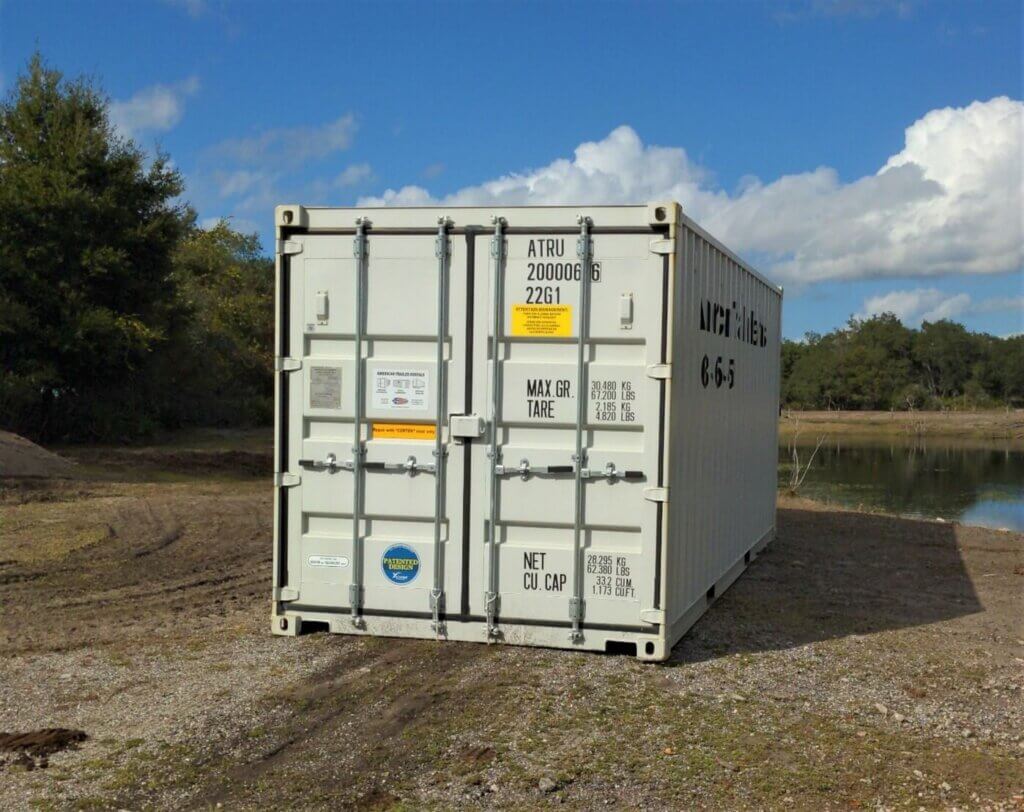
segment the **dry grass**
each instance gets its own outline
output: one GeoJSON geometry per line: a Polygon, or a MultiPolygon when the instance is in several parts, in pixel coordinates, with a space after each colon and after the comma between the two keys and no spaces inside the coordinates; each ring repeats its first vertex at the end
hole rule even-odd
{"type": "Polygon", "coordinates": [[[1024,448],[1024,409],[951,412],[893,412],[785,411],[780,419],[779,428],[781,438],[791,438],[798,430],[809,437],[824,434],[835,436],[864,437],[897,436],[910,438],[923,437],[959,438],[965,440],[993,440],[1008,441],[1024,448]]]}

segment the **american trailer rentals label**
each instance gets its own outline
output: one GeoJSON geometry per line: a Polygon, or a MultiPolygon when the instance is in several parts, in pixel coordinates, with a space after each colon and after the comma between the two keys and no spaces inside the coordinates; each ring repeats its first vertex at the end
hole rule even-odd
{"type": "Polygon", "coordinates": [[[374,372],[372,393],[373,407],[380,410],[399,411],[427,411],[429,392],[429,374],[426,370],[398,367],[381,367],[374,372]]]}

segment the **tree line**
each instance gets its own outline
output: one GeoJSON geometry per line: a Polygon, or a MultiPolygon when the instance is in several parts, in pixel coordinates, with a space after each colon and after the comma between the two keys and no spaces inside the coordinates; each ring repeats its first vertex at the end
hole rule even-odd
{"type": "Polygon", "coordinates": [[[240,425],[270,422],[272,415],[273,261],[265,256],[256,236],[239,233],[226,222],[201,229],[193,209],[183,202],[184,180],[166,155],[147,156],[135,143],[113,130],[105,97],[89,80],[66,80],[36,54],[0,105],[0,426],[40,440],[128,439],[186,425],[240,425]]]}
{"type": "Polygon", "coordinates": [[[1024,406],[1024,335],[1002,338],[967,330],[963,325],[947,320],[923,323],[919,330],[906,327],[894,314],[886,313],[865,320],[851,318],[847,325],[824,335],[809,333],[803,342],[784,340],[781,352],[783,406],[794,409],[882,410],[925,410],[1024,406]]]}

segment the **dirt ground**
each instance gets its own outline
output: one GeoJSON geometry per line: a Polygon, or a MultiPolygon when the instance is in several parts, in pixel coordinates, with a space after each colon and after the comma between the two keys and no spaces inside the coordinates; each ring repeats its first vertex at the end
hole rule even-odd
{"type": "Polygon", "coordinates": [[[926,412],[814,411],[784,411],[779,422],[780,438],[792,438],[796,433],[805,438],[813,438],[824,434],[849,437],[862,436],[876,438],[887,436],[914,438],[954,438],[990,441],[997,440],[1024,449],[1024,409],[1003,409],[998,410],[926,412]]]}
{"type": "Polygon", "coordinates": [[[77,456],[77,479],[0,479],[0,809],[328,808],[393,809],[502,807],[791,808],[1024,808],[1024,534],[839,511],[796,499],[780,502],[778,538],[676,648],[667,665],[643,665],[627,657],[506,647],[313,635],[285,639],[269,635],[270,496],[265,448],[150,449],[138,458],[94,448],[77,456]]]}

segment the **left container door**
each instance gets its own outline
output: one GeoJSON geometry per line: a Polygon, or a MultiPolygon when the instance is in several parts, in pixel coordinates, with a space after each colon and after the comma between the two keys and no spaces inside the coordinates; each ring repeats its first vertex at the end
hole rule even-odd
{"type": "Polygon", "coordinates": [[[368,230],[365,259],[356,259],[353,234],[309,234],[292,236],[302,249],[288,257],[288,317],[289,355],[302,363],[288,375],[286,469],[302,479],[288,488],[284,551],[280,548],[279,585],[288,588],[292,607],[351,613],[351,585],[358,585],[364,615],[432,616],[432,596],[438,583],[447,615],[458,612],[462,593],[464,454],[452,452],[448,418],[465,403],[467,261],[464,238],[448,236],[447,292],[439,321],[437,301],[441,275],[436,234],[377,234],[368,230]],[[362,375],[362,422],[356,427],[357,376],[362,375]],[[358,436],[364,450],[361,473],[353,470],[358,436]],[[358,307],[363,307],[361,351],[356,346],[358,307]],[[442,443],[442,461],[434,457],[438,428],[442,443]],[[362,499],[354,504],[357,475],[362,481],[362,499]],[[438,333],[442,341],[443,363],[437,364],[438,333]],[[435,509],[438,480],[441,487],[439,517],[435,509]],[[439,542],[435,543],[435,520],[439,528],[439,542]],[[361,261],[363,281],[357,285],[361,261]]]}

